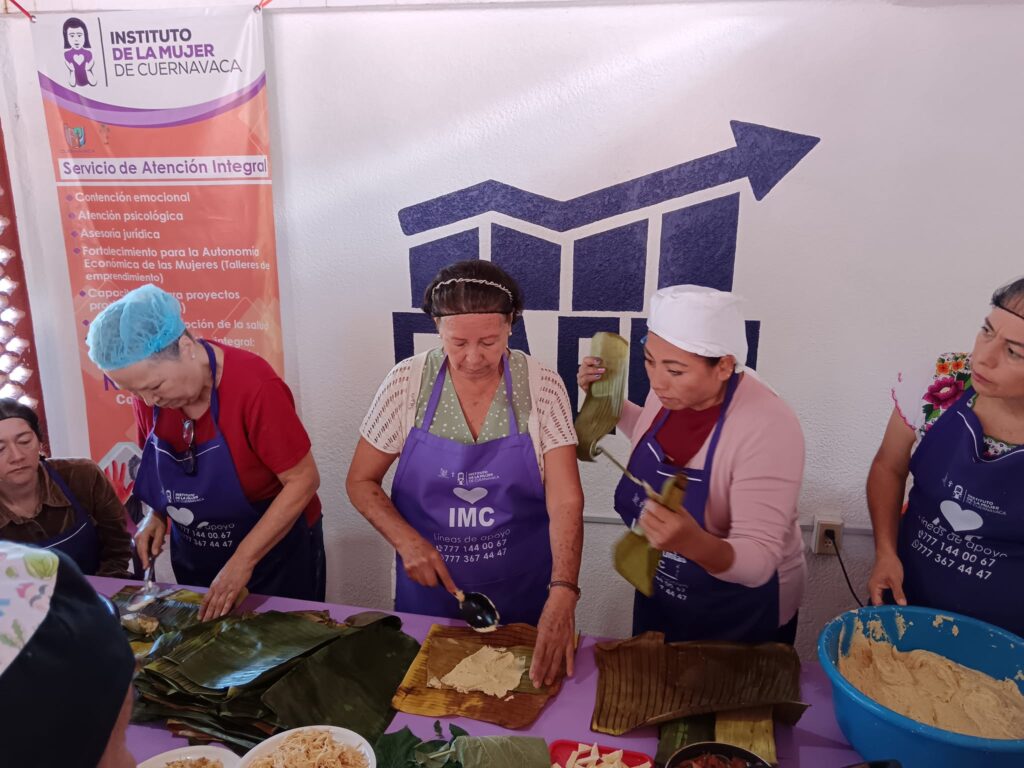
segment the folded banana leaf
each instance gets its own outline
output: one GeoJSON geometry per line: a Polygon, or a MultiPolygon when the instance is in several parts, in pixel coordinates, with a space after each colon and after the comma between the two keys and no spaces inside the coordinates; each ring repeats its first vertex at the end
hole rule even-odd
{"type": "Polygon", "coordinates": [[[662,552],[651,546],[647,538],[642,533],[629,530],[619,540],[614,547],[613,560],[615,570],[638,591],[650,598],[654,592],[654,581],[662,552]]]}
{"type": "Polygon", "coordinates": [[[717,714],[715,720],[715,741],[730,744],[754,753],[773,765],[778,764],[774,734],[773,710],[771,706],[729,711],[717,714]]]}
{"type": "Polygon", "coordinates": [[[508,648],[536,646],[537,628],[524,624],[509,624],[483,636],[466,627],[433,626],[392,700],[395,709],[408,714],[436,717],[459,716],[491,723],[510,729],[526,728],[535,721],[547,703],[561,688],[560,682],[534,695],[526,695],[514,691],[504,700],[476,692],[464,694],[453,690],[428,687],[428,661],[435,641],[449,637],[468,642],[474,651],[485,645],[508,648]]]}
{"type": "MultiPolygon", "coordinates": [[[[161,631],[178,630],[199,623],[198,614],[203,596],[190,590],[181,589],[159,598],[135,612],[155,618],[160,622],[161,631]]],[[[131,613],[128,606],[131,601],[142,588],[141,586],[125,586],[110,599],[123,615],[131,613]]],[[[145,639],[142,635],[128,632],[130,640],[145,639]]]]}
{"type": "Polygon", "coordinates": [[[715,715],[710,714],[687,717],[661,724],[659,728],[659,743],[655,762],[660,765],[664,765],[674,753],[683,747],[693,743],[715,741],[715,715]]]}
{"type": "Polygon", "coordinates": [[[594,461],[597,454],[597,443],[614,429],[618,422],[625,398],[625,390],[628,371],[628,341],[615,333],[599,332],[591,339],[590,354],[601,358],[605,372],[601,380],[592,383],[575,422],[575,428],[578,436],[577,455],[580,461],[594,461]]]}
{"type": "Polygon", "coordinates": [[[274,713],[273,722],[283,730],[308,725],[330,725],[349,728],[373,743],[383,734],[394,715],[391,698],[419,650],[419,643],[384,622],[377,622],[351,634],[337,638],[305,659],[263,693],[260,701],[274,713]]]}
{"type": "Polygon", "coordinates": [[[284,613],[266,612],[231,626],[218,635],[215,643],[209,643],[190,655],[179,664],[180,674],[198,686],[218,690],[252,683],[265,673],[338,637],[338,629],[284,613]]]}
{"type": "MultiPolygon", "coordinates": [[[[662,552],[652,546],[642,531],[629,530],[620,539],[614,548],[613,561],[616,571],[641,593],[649,597],[654,594],[654,582],[662,552]]],[[[688,479],[684,473],[665,479],[660,495],[648,491],[648,496],[668,508],[674,510],[682,510],[688,479]]]]}
{"type": "Polygon", "coordinates": [[[686,716],[772,705],[779,720],[793,726],[807,707],[799,702],[800,661],[793,647],[773,643],[754,646],[727,642],[693,642],[666,644],[662,633],[650,632],[628,640],[597,644],[595,656],[599,673],[597,694],[592,719],[592,731],[620,736],[640,726],[660,724],[686,716]]]}

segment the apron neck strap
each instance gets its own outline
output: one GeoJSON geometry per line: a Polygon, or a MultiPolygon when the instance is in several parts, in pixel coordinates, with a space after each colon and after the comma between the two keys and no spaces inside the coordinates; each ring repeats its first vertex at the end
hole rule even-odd
{"type": "MultiPolygon", "coordinates": [[[[215,424],[219,424],[219,398],[217,384],[217,367],[216,356],[212,345],[203,339],[198,339],[198,343],[205,349],[211,370],[211,389],[210,412],[215,424]]],[[[153,424],[156,424],[159,417],[160,410],[159,406],[153,405],[153,424]]]]}
{"type": "Polygon", "coordinates": [[[40,461],[49,477],[60,489],[65,496],[75,512],[77,518],[80,522],[87,517],[86,512],[64,479],[48,462],[45,458],[41,457],[40,461]]]}
{"type": "Polygon", "coordinates": [[[726,415],[738,385],[740,374],[734,372],[731,376],[726,388],[726,393],[721,408],[720,414],[710,441],[704,467],[704,474],[707,483],[710,483],[714,457],[724,424],[726,415]]]}
{"type": "Polygon", "coordinates": [[[521,432],[513,405],[513,395],[512,378],[510,364],[510,355],[507,353],[503,355],[503,369],[507,409],[507,417],[511,434],[519,435],[521,432]]]}
{"type": "MultiPolygon", "coordinates": [[[[445,376],[448,370],[448,360],[447,355],[439,371],[432,389],[423,418],[423,429],[429,431],[433,421],[442,393],[445,376]]],[[[513,394],[509,355],[505,354],[502,358],[503,366],[503,374],[506,396],[508,417],[510,432],[516,435],[521,434],[513,406],[513,394]]]]}
{"type": "Polygon", "coordinates": [[[217,383],[217,364],[215,352],[213,346],[203,339],[198,339],[199,343],[203,346],[207,354],[212,376],[210,410],[215,424],[219,424],[219,397],[217,383]]]}

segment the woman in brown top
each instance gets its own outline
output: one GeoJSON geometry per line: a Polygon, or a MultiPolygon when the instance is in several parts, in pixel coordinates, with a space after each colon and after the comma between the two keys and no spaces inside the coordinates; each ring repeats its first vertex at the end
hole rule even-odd
{"type": "Polygon", "coordinates": [[[125,525],[125,511],[109,481],[97,465],[88,459],[44,459],[40,453],[42,439],[37,414],[14,399],[0,399],[0,539],[46,548],[57,548],[74,559],[84,574],[122,577],[128,575],[127,567],[130,556],[130,538],[125,525]]]}

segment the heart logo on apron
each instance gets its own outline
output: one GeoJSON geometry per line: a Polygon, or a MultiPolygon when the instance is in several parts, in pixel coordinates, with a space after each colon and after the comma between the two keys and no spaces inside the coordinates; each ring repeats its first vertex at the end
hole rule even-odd
{"type": "Polygon", "coordinates": [[[474,504],[487,496],[488,492],[486,488],[477,488],[469,489],[457,487],[452,490],[458,498],[470,504],[474,504]]]}
{"type": "Polygon", "coordinates": [[[176,522],[184,526],[190,526],[194,519],[194,515],[192,511],[187,508],[179,508],[169,505],[167,508],[168,515],[176,522]]]}
{"type": "Polygon", "coordinates": [[[976,530],[982,526],[984,521],[978,513],[972,510],[962,508],[957,502],[950,500],[945,500],[940,505],[940,510],[954,531],[976,530]]]}
{"type": "Polygon", "coordinates": [[[71,57],[76,65],[80,65],[84,62],[85,58],[84,54],[76,54],[71,57]]]}

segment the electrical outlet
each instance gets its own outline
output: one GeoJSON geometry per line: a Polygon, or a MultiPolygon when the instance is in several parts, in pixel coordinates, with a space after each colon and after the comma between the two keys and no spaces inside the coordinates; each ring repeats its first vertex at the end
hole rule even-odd
{"type": "Polygon", "coordinates": [[[837,546],[842,547],[843,520],[839,519],[815,516],[812,535],[812,550],[814,554],[836,555],[837,553],[832,543],[825,535],[827,531],[833,531],[837,546]]]}

